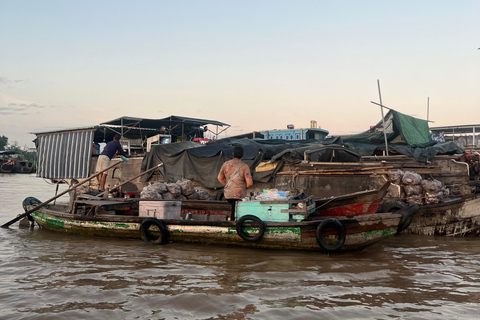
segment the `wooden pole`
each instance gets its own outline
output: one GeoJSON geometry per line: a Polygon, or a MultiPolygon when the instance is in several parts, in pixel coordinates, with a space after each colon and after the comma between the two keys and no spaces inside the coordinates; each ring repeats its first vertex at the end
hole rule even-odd
{"type": "Polygon", "coordinates": [[[377,80],[378,89],[379,93],[379,97],[381,108],[382,121],[384,136],[386,151],[386,156],[390,155],[389,154],[388,147],[388,143],[387,139],[385,123],[384,116],[382,98],[381,96],[380,83],[378,78],[377,80]]]}
{"type": "Polygon", "coordinates": [[[429,120],[429,97],[427,97],[427,123],[429,120]]]}
{"type": "MultiPolygon", "coordinates": [[[[132,181],[141,176],[158,168],[164,164],[162,163],[159,164],[155,166],[156,167],[151,168],[146,171],[142,172],[138,175],[118,185],[111,189],[109,190],[112,191],[122,186],[127,183],[132,181]]],[[[102,197],[106,191],[104,191],[96,196],[101,197],[102,197]]]]}
{"type": "Polygon", "coordinates": [[[121,163],[122,162],[117,162],[114,164],[101,171],[94,174],[85,180],[73,186],[57,195],[42,203],[38,205],[24,213],[17,216],[17,217],[6,223],[1,226],[3,228],[7,228],[12,224],[33,212],[39,209],[45,205],[65,194],[73,190],[96,177],[101,174],[114,167],[121,163]]]}

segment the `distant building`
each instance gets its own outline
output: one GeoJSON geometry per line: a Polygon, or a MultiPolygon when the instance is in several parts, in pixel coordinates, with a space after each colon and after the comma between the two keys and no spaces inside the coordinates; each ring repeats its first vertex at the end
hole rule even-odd
{"type": "Polygon", "coordinates": [[[302,140],[325,140],[329,133],[329,131],[323,129],[317,128],[308,128],[296,129],[292,126],[290,126],[286,129],[274,130],[260,131],[261,134],[263,134],[264,138],[268,140],[272,139],[287,140],[291,141],[302,140]]]}

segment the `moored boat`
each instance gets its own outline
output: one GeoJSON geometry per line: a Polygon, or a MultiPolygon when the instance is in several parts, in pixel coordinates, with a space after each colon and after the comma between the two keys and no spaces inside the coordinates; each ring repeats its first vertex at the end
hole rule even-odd
{"type": "Polygon", "coordinates": [[[36,209],[31,215],[37,224],[44,229],[71,234],[90,236],[140,239],[157,244],[166,244],[170,242],[180,242],[256,248],[329,252],[359,250],[385,238],[397,234],[416,208],[410,208],[397,214],[387,213],[357,215],[353,217],[338,217],[308,218],[308,213],[315,210],[315,203],[310,199],[286,201],[256,201],[241,203],[236,207],[239,211],[237,221],[226,221],[230,214],[223,201],[203,201],[202,208],[188,201],[169,201],[163,200],[147,201],[151,209],[142,208],[142,201],[137,199],[89,199],[77,201],[75,213],[68,213],[68,206],[58,204],[36,209]],[[293,203],[304,203],[303,209],[292,207],[293,203]],[[194,215],[198,218],[203,216],[203,220],[193,220],[194,215]],[[252,209],[248,204],[254,204],[258,210],[252,209]],[[279,215],[286,216],[282,221],[279,215]],[[210,219],[214,215],[218,219],[210,219]]]}
{"type": "Polygon", "coordinates": [[[420,206],[418,212],[413,215],[411,225],[403,232],[413,234],[451,236],[476,236],[480,235],[480,198],[478,194],[465,197],[452,198],[448,198],[439,203],[420,206]]]}
{"type": "Polygon", "coordinates": [[[35,171],[35,167],[34,163],[24,158],[21,158],[19,152],[15,151],[8,150],[6,151],[0,151],[0,173],[31,173],[35,171]]]}
{"type": "Polygon", "coordinates": [[[377,213],[377,211],[381,202],[387,193],[391,182],[385,182],[379,189],[360,191],[335,197],[333,196],[328,198],[318,199],[316,201],[317,211],[311,215],[316,217],[335,216],[348,216],[366,214],[372,214],[377,213]]]}

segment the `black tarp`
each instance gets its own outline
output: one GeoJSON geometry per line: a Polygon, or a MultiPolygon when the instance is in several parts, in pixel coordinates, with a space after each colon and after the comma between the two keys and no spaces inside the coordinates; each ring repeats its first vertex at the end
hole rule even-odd
{"type": "MultiPolygon", "coordinates": [[[[142,165],[142,172],[161,163],[164,164],[159,171],[165,181],[174,181],[184,178],[201,182],[206,188],[223,188],[217,180],[217,175],[223,163],[233,157],[233,147],[242,146],[244,150],[243,161],[249,166],[252,173],[253,180],[257,182],[268,182],[277,171],[281,168],[284,161],[298,162],[303,160],[306,151],[312,161],[322,161],[349,162],[358,161],[360,156],[354,152],[342,146],[321,144],[317,140],[286,143],[282,140],[241,139],[231,142],[215,142],[204,145],[198,145],[193,147],[184,143],[179,143],[168,145],[154,146],[151,151],[144,158],[142,165]],[[267,170],[262,164],[262,170],[256,170],[259,165],[268,161],[274,162],[267,170]],[[171,148],[176,148],[174,153],[171,148]]],[[[143,175],[141,181],[146,182],[150,179],[151,175],[143,175]]]]}

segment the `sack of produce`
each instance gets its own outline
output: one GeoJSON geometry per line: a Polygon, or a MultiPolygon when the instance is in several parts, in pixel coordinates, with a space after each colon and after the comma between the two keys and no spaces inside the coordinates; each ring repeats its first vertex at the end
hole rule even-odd
{"type": "Polygon", "coordinates": [[[140,198],[143,199],[160,200],[162,199],[162,195],[154,191],[151,191],[145,188],[141,191],[140,196],[140,198]]]}
{"type": "Polygon", "coordinates": [[[186,197],[188,198],[186,199],[191,200],[197,200],[199,199],[199,195],[197,191],[195,191],[186,197]]]}
{"type": "Polygon", "coordinates": [[[425,204],[429,204],[438,203],[440,202],[443,196],[443,192],[441,191],[437,192],[433,191],[429,192],[426,192],[425,195],[425,204]]]}
{"type": "Polygon", "coordinates": [[[206,191],[202,190],[198,190],[196,191],[197,193],[200,201],[201,200],[210,200],[211,198],[210,196],[206,191]]]}
{"type": "Polygon", "coordinates": [[[416,195],[420,195],[423,193],[423,189],[422,185],[405,185],[403,186],[406,196],[416,195]]]}
{"type": "Polygon", "coordinates": [[[175,197],[176,197],[180,196],[181,192],[181,190],[180,186],[174,183],[167,183],[166,186],[167,189],[169,193],[170,193],[175,197]]]}
{"type": "Polygon", "coordinates": [[[168,200],[174,200],[176,199],[174,195],[168,192],[164,194],[163,195],[163,199],[168,200]]]}
{"type": "Polygon", "coordinates": [[[181,190],[181,193],[186,196],[188,196],[194,192],[195,192],[195,190],[192,181],[191,181],[187,179],[184,179],[177,181],[176,185],[180,186],[181,190]]]}
{"type": "Polygon", "coordinates": [[[402,179],[402,183],[407,185],[408,184],[412,184],[414,185],[421,184],[422,178],[419,174],[412,172],[406,171],[403,176],[402,179]]]}
{"type": "Polygon", "coordinates": [[[397,170],[393,172],[394,173],[389,175],[390,180],[393,184],[397,184],[397,185],[401,183],[404,173],[404,172],[400,170],[397,170]]]}
{"type": "Polygon", "coordinates": [[[166,183],[156,182],[152,184],[151,184],[148,186],[149,190],[154,191],[158,193],[163,194],[167,192],[168,192],[167,188],[165,184],[166,183]]]}
{"type": "Polygon", "coordinates": [[[410,204],[424,205],[423,199],[423,195],[419,194],[421,195],[415,195],[407,196],[406,198],[406,202],[410,204]]]}
{"type": "Polygon", "coordinates": [[[438,192],[442,190],[443,189],[443,185],[440,181],[436,180],[423,180],[421,184],[422,184],[423,190],[426,192],[438,192]]]}

